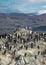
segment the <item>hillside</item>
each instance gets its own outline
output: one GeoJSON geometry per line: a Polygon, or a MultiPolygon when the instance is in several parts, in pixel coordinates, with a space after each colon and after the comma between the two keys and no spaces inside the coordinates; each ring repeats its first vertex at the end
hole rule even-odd
{"type": "MultiPolygon", "coordinates": [[[[20,25],[24,27],[26,26],[30,26],[34,29],[32,30],[39,30],[40,29],[41,31],[40,27],[42,26],[42,28],[45,26],[46,27],[46,14],[36,15],[32,14],[28,14],[18,13],[12,13],[8,14],[4,13],[0,13],[0,31],[9,31],[14,30],[16,26],[20,25]],[[36,29],[36,28],[37,28],[37,29],[36,29]]],[[[46,32],[46,28],[45,29],[46,32]]],[[[45,30],[41,29],[43,30],[43,31],[45,30]]]]}

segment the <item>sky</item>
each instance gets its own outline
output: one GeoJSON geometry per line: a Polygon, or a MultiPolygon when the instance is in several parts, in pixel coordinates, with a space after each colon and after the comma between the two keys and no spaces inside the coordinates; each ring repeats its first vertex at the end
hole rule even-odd
{"type": "Polygon", "coordinates": [[[21,13],[36,13],[41,14],[46,13],[46,0],[0,0],[0,13],[14,13],[12,12],[21,13]]]}

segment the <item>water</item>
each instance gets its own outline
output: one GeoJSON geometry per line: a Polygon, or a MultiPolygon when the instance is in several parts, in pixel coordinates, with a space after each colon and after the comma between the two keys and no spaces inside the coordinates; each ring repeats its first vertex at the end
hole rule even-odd
{"type": "Polygon", "coordinates": [[[38,31],[46,31],[46,26],[41,26],[37,27],[34,27],[33,30],[38,31]]]}

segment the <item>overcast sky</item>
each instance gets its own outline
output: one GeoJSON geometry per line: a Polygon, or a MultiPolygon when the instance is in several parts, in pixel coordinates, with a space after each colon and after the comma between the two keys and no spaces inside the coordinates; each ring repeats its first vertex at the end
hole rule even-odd
{"type": "Polygon", "coordinates": [[[28,13],[40,13],[38,14],[46,13],[46,0],[0,0],[0,13],[8,13],[15,12],[28,13]]]}

